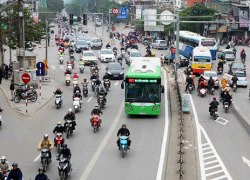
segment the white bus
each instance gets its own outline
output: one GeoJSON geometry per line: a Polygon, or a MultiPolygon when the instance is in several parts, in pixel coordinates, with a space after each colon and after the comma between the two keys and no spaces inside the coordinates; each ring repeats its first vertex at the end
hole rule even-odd
{"type": "Polygon", "coordinates": [[[186,57],[191,59],[193,53],[193,49],[196,47],[205,47],[209,48],[212,58],[212,60],[216,60],[216,56],[218,48],[218,45],[215,39],[216,38],[210,38],[204,37],[197,33],[195,33],[188,31],[181,31],[179,32],[180,38],[180,44],[179,48],[180,54],[181,54],[186,57]]]}
{"type": "Polygon", "coordinates": [[[212,57],[210,51],[207,47],[197,47],[193,49],[192,62],[192,70],[194,74],[201,74],[205,71],[210,71],[212,67],[212,57]]]}

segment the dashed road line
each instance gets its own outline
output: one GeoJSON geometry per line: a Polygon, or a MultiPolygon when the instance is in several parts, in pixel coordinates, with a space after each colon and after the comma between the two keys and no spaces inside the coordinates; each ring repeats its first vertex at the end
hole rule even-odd
{"type": "Polygon", "coordinates": [[[37,162],[40,158],[41,156],[40,152],[39,154],[33,161],[33,162],[37,162]]]}
{"type": "Polygon", "coordinates": [[[117,86],[118,85],[118,81],[116,81],[114,85],[117,86]]]}
{"type": "Polygon", "coordinates": [[[90,102],[92,98],[91,96],[87,101],[88,102],[90,102]]]}

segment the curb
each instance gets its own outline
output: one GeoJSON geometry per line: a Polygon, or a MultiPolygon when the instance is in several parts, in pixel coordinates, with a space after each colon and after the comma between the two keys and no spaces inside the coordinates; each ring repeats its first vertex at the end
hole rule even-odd
{"type": "Polygon", "coordinates": [[[248,120],[248,119],[245,115],[240,109],[237,104],[233,101],[232,104],[232,108],[234,112],[234,113],[241,122],[243,126],[247,131],[250,135],[250,120],[248,120]]]}
{"type": "Polygon", "coordinates": [[[0,88],[5,98],[8,103],[9,107],[12,109],[14,109],[14,106],[12,106],[8,99],[8,98],[4,92],[3,88],[2,87],[1,85],[0,88]]]}

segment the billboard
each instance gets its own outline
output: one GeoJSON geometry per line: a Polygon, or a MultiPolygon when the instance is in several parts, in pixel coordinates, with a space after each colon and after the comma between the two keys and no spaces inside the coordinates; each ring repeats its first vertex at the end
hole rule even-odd
{"type": "Polygon", "coordinates": [[[156,26],[157,10],[155,9],[144,9],[143,12],[144,26],[156,26]]]}
{"type": "Polygon", "coordinates": [[[238,10],[239,18],[239,27],[242,28],[248,28],[249,26],[248,21],[249,23],[249,13],[248,9],[240,9],[238,10]]]}

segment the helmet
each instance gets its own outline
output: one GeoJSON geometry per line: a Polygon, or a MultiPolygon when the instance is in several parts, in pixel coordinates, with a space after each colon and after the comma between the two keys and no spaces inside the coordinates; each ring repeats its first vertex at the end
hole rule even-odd
{"type": "Polygon", "coordinates": [[[96,105],[95,106],[96,109],[100,107],[99,106],[98,104],[96,105]]]}
{"type": "Polygon", "coordinates": [[[212,77],[209,78],[212,79],[212,77]]]}
{"type": "Polygon", "coordinates": [[[216,97],[213,97],[213,100],[216,100],[216,97]]]}
{"type": "Polygon", "coordinates": [[[229,84],[226,84],[226,87],[229,87],[229,84]]]}
{"type": "Polygon", "coordinates": [[[85,82],[88,80],[85,78],[84,81],[85,82]]]}
{"type": "Polygon", "coordinates": [[[48,134],[44,134],[44,138],[48,138],[48,134]]]}
{"type": "Polygon", "coordinates": [[[56,124],[61,126],[61,122],[56,122],[58,123],[56,124]]]}
{"type": "Polygon", "coordinates": [[[17,163],[13,163],[12,166],[12,167],[15,166],[17,167],[19,165],[17,163]]]}
{"type": "Polygon", "coordinates": [[[190,78],[192,78],[192,75],[189,75],[190,78]]]}
{"type": "Polygon", "coordinates": [[[68,112],[72,112],[72,110],[73,109],[69,108],[68,112]]]}
{"type": "Polygon", "coordinates": [[[63,144],[62,147],[62,148],[66,149],[67,148],[67,144],[63,144]]]}
{"type": "Polygon", "coordinates": [[[3,164],[6,160],[6,157],[4,156],[1,157],[1,161],[3,164]]]}
{"type": "Polygon", "coordinates": [[[126,124],[122,124],[122,128],[126,128],[126,124]]]}

